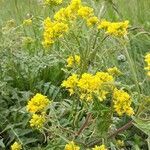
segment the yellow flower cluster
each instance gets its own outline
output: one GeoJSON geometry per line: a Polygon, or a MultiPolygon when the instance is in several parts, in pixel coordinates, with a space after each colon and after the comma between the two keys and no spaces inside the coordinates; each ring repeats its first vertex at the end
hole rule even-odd
{"type": "Polygon", "coordinates": [[[117,146],[121,147],[125,146],[125,144],[123,140],[117,140],[116,142],[117,146]]]}
{"type": "Polygon", "coordinates": [[[54,21],[52,22],[50,18],[45,19],[44,24],[44,41],[43,43],[44,47],[49,47],[53,42],[54,44],[55,39],[60,37],[65,33],[68,31],[69,27],[68,22],[76,18],[77,10],[79,9],[81,2],[81,0],[72,0],[70,4],[66,7],[65,8],[61,8],[54,16],[54,21]]]}
{"type": "Polygon", "coordinates": [[[99,21],[99,20],[95,15],[94,17],[94,12],[93,8],[85,6],[81,6],[79,10],[78,11],[78,15],[84,19],[85,19],[87,23],[87,27],[88,25],[89,27],[94,25],[98,23],[99,21]]]}
{"type": "Polygon", "coordinates": [[[74,94],[75,90],[76,85],[77,87],[78,79],[78,75],[77,74],[73,74],[69,77],[68,78],[68,79],[63,81],[62,86],[66,88],[67,88],[70,93],[70,95],[74,94]]]}
{"type": "Polygon", "coordinates": [[[48,5],[48,4],[53,5],[58,5],[62,3],[62,0],[44,0],[44,3],[48,5]]]}
{"type": "Polygon", "coordinates": [[[54,44],[55,39],[59,38],[60,37],[65,33],[68,31],[68,26],[67,24],[62,22],[58,22],[54,21],[55,22],[51,21],[51,20],[48,16],[44,21],[44,39],[43,43],[42,43],[44,47],[49,47],[53,42],[54,44]]]}
{"type": "Polygon", "coordinates": [[[99,19],[95,16],[88,18],[87,21],[87,26],[91,27],[92,26],[96,25],[99,21],[99,19]]]}
{"type": "Polygon", "coordinates": [[[46,107],[49,103],[49,99],[45,96],[39,93],[38,93],[28,102],[27,107],[27,111],[32,112],[30,113],[43,112],[46,107]]]}
{"type": "Polygon", "coordinates": [[[38,93],[28,102],[27,107],[27,111],[31,112],[32,114],[33,112],[31,120],[28,122],[30,122],[30,126],[33,127],[37,128],[38,129],[42,128],[42,127],[46,120],[45,117],[45,113],[46,115],[45,110],[47,106],[48,106],[50,102],[48,98],[45,96],[39,93],[38,93]]]}
{"type": "Polygon", "coordinates": [[[44,123],[45,123],[46,120],[45,115],[45,114],[40,115],[38,114],[33,114],[31,120],[28,122],[30,122],[30,126],[33,127],[37,128],[38,129],[42,128],[44,123]]]}
{"type": "Polygon", "coordinates": [[[21,150],[22,148],[21,144],[17,143],[19,142],[14,142],[12,146],[11,144],[11,150],[21,150]]]}
{"type": "Polygon", "coordinates": [[[79,66],[80,64],[80,56],[79,55],[75,55],[73,56],[69,56],[67,59],[67,67],[79,66]]]}
{"type": "Polygon", "coordinates": [[[32,19],[26,19],[23,21],[23,25],[26,26],[30,26],[32,23],[32,19]]]}
{"type": "Polygon", "coordinates": [[[130,21],[118,22],[109,22],[105,20],[102,20],[98,26],[98,29],[102,29],[106,30],[106,34],[117,36],[123,36],[127,35],[127,30],[129,22],[130,21]]]}
{"type": "Polygon", "coordinates": [[[123,90],[119,90],[116,88],[115,87],[113,94],[113,98],[114,108],[116,112],[117,112],[119,116],[121,116],[125,113],[130,116],[134,114],[134,112],[131,106],[131,102],[132,102],[131,98],[129,94],[123,90]]]}
{"type": "Polygon", "coordinates": [[[85,6],[81,6],[79,10],[78,11],[78,15],[83,18],[86,19],[87,19],[93,16],[94,15],[94,11],[93,8],[85,6]]]}
{"type": "Polygon", "coordinates": [[[93,150],[106,150],[108,149],[104,146],[106,145],[102,145],[100,146],[94,146],[96,147],[91,149],[93,150]]]}
{"type": "Polygon", "coordinates": [[[150,75],[150,53],[148,53],[145,57],[145,62],[147,63],[147,67],[145,67],[145,71],[146,70],[149,72],[147,73],[149,77],[150,75]]]}
{"type": "MultiPolygon", "coordinates": [[[[87,21],[87,25],[90,26],[92,26],[98,23],[99,22],[98,18],[94,16],[94,11],[92,8],[84,6],[82,6],[81,1],[82,0],[72,0],[68,6],[60,9],[59,11],[55,13],[54,17],[54,21],[51,21],[51,19],[49,17],[44,20],[44,38],[43,45],[44,47],[48,47],[52,44],[53,44],[56,38],[60,37],[65,33],[68,31],[69,27],[69,23],[77,18],[77,16],[80,16],[87,21]]],[[[56,1],[58,2],[56,3],[61,2],[61,0],[46,0],[46,3],[56,2],[56,1]]]]}
{"type": "Polygon", "coordinates": [[[74,94],[75,90],[77,89],[80,94],[80,97],[82,100],[85,99],[88,101],[91,101],[93,98],[93,96],[97,96],[101,102],[102,101],[107,98],[106,97],[106,96],[109,92],[110,91],[111,85],[114,81],[113,77],[107,73],[105,72],[98,72],[94,75],[87,73],[82,74],[81,78],[78,77],[78,75],[74,74],[67,79],[68,80],[63,81],[62,86],[66,88],[67,88],[71,95],[74,94]]]}
{"type": "Polygon", "coordinates": [[[120,70],[116,67],[111,67],[113,68],[108,68],[107,71],[110,75],[115,76],[121,75],[122,74],[120,70]]]}
{"type": "Polygon", "coordinates": [[[59,22],[67,22],[67,23],[75,19],[76,19],[77,15],[77,12],[81,5],[81,0],[72,0],[70,4],[66,7],[65,8],[61,8],[54,16],[54,19],[59,22]]]}
{"type": "Polygon", "coordinates": [[[87,101],[91,101],[93,99],[93,95],[97,96],[98,97],[100,101],[102,101],[106,99],[106,95],[108,94],[110,89],[110,85],[114,80],[112,76],[107,73],[103,72],[97,72],[96,75],[94,75],[86,73],[83,74],[78,82],[78,84],[79,90],[81,94],[80,98],[83,99],[87,99],[87,101]]]}
{"type": "Polygon", "coordinates": [[[80,147],[76,145],[72,140],[70,143],[69,141],[68,145],[67,143],[64,150],[80,150],[80,147]]]}

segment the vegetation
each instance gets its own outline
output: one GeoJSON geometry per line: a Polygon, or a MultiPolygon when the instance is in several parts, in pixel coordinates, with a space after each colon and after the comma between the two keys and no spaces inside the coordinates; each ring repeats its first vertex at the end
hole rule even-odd
{"type": "Polygon", "coordinates": [[[150,150],[150,31],[150,0],[47,0],[0,0],[0,87],[0,149],[5,150],[100,150],[150,150]]]}

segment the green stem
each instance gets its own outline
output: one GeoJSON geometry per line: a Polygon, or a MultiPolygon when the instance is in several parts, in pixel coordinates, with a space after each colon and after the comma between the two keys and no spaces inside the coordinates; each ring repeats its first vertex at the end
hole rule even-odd
{"type": "Polygon", "coordinates": [[[135,84],[138,92],[139,98],[140,96],[141,91],[138,83],[139,83],[138,80],[136,73],[134,64],[132,58],[131,58],[127,49],[125,45],[124,47],[125,53],[127,57],[130,67],[132,73],[134,78],[135,84]]]}

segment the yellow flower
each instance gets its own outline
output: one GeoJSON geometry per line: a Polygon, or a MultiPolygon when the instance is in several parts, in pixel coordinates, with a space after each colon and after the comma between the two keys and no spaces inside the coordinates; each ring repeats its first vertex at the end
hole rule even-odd
{"type": "Polygon", "coordinates": [[[80,65],[80,56],[78,55],[74,55],[76,56],[69,56],[67,59],[67,67],[72,67],[76,65],[80,65]]]}
{"type": "Polygon", "coordinates": [[[30,113],[43,112],[46,107],[47,107],[50,102],[48,98],[45,96],[39,93],[38,93],[28,102],[27,107],[27,111],[32,112],[30,113]]]}
{"type": "Polygon", "coordinates": [[[101,20],[100,24],[98,25],[98,29],[107,29],[108,27],[111,23],[105,20],[101,20]]]}
{"type": "Polygon", "coordinates": [[[76,145],[72,140],[70,143],[69,141],[68,145],[67,143],[64,150],[80,150],[80,147],[76,145]]]}
{"type": "Polygon", "coordinates": [[[114,80],[113,76],[112,76],[106,72],[98,72],[97,71],[96,76],[100,78],[100,80],[101,80],[105,83],[110,83],[114,82],[114,80]]]}
{"type": "Polygon", "coordinates": [[[69,90],[70,94],[70,95],[74,94],[76,88],[77,94],[79,94],[81,100],[84,100],[89,101],[93,100],[93,96],[97,96],[97,98],[101,101],[105,100],[107,95],[111,90],[112,88],[112,84],[114,81],[113,77],[107,73],[103,72],[97,72],[96,75],[93,75],[89,73],[84,73],[79,79],[78,76],[75,74],[74,74],[67,79],[68,80],[63,81],[62,86],[67,88],[69,90]]]}
{"type": "Polygon", "coordinates": [[[19,142],[14,142],[12,146],[11,144],[11,150],[21,150],[22,148],[21,144],[17,143],[19,142]]]}
{"type": "Polygon", "coordinates": [[[54,5],[58,5],[62,3],[62,0],[44,0],[45,4],[49,5],[48,4],[54,5]]]}
{"type": "Polygon", "coordinates": [[[113,94],[113,98],[114,108],[116,112],[117,112],[119,116],[121,116],[125,113],[130,116],[134,114],[134,112],[131,106],[131,102],[132,102],[130,95],[126,92],[122,90],[117,90],[119,89],[115,88],[113,94]]]}
{"type": "Polygon", "coordinates": [[[121,140],[117,140],[116,143],[119,147],[121,147],[125,146],[124,141],[121,140]]]}
{"type": "Polygon", "coordinates": [[[145,67],[145,71],[146,70],[149,72],[147,73],[149,77],[150,75],[150,53],[148,53],[145,57],[145,62],[147,63],[147,67],[145,67]]]}
{"type": "Polygon", "coordinates": [[[44,41],[42,42],[43,46],[47,48],[48,47],[52,44],[53,44],[56,39],[60,37],[65,33],[68,31],[68,26],[66,23],[58,22],[55,21],[53,23],[49,17],[48,16],[44,21],[44,32],[43,37],[44,35],[44,41]]]}
{"type": "Polygon", "coordinates": [[[86,19],[87,19],[93,16],[94,15],[94,11],[93,8],[92,8],[85,6],[81,6],[78,11],[78,15],[83,18],[86,19]]]}
{"type": "Polygon", "coordinates": [[[109,22],[105,20],[102,20],[98,26],[98,29],[102,29],[106,30],[106,33],[110,35],[117,36],[123,36],[127,35],[127,30],[129,22],[130,21],[118,22],[109,22]]]}
{"type": "Polygon", "coordinates": [[[106,150],[108,149],[104,146],[106,145],[102,145],[100,146],[94,146],[96,147],[91,149],[93,150],[106,150]]]}
{"type": "Polygon", "coordinates": [[[68,31],[68,25],[64,23],[62,23],[56,22],[54,26],[53,27],[53,35],[54,37],[53,38],[61,37],[62,35],[68,31]]]}
{"type": "Polygon", "coordinates": [[[93,17],[91,17],[87,19],[87,26],[91,27],[92,26],[96,25],[99,21],[99,19],[95,16],[93,17]]]}
{"type": "Polygon", "coordinates": [[[42,128],[46,120],[44,112],[42,115],[37,114],[33,114],[31,120],[29,122],[31,127],[34,127],[38,129],[42,128]]]}
{"type": "Polygon", "coordinates": [[[54,19],[59,22],[67,22],[71,21],[75,19],[77,15],[77,12],[81,4],[81,0],[72,0],[70,4],[71,5],[66,6],[68,7],[62,8],[57,12],[56,13],[54,16],[54,19]]]}
{"type": "Polygon", "coordinates": [[[28,26],[30,26],[32,24],[32,20],[31,19],[27,19],[23,21],[23,25],[28,26]]]}
{"type": "Polygon", "coordinates": [[[113,68],[108,68],[107,71],[110,75],[115,76],[121,75],[122,74],[120,70],[116,67],[111,67],[113,68]]]}
{"type": "Polygon", "coordinates": [[[77,12],[78,10],[81,6],[81,0],[72,0],[69,6],[71,9],[73,13],[77,12]]]}
{"type": "Polygon", "coordinates": [[[68,79],[63,81],[62,85],[61,83],[62,87],[63,87],[67,88],[70,93],[70,95],[74,94],[74,90],[78,82],[78,78],[77,74],[73,74],[69,77],[68,78],[68,79]]]}

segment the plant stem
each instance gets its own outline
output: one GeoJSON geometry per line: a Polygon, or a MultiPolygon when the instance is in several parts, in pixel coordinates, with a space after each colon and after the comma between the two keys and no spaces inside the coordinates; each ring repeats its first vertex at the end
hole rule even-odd
{"type": "Polygon", "coordinates": [[[89,113],[86,118],[84,123],[77,133],[76,132],[76,137],[78,137],[88,125],[90,118],[91,120],[92,114],[93,113],[89,113]]]}
{"type": "Polygon", "coordinates": [[[116,130],[118,131],[116,131],[107,137],[110,138],[117,136],[116,135],[126,130],[132,126],[133,124],[133,120],[132,120],[120,128],[116,130]]]}

